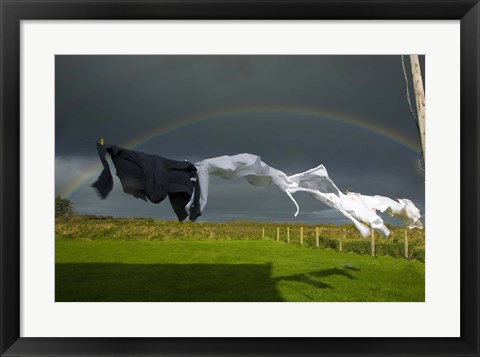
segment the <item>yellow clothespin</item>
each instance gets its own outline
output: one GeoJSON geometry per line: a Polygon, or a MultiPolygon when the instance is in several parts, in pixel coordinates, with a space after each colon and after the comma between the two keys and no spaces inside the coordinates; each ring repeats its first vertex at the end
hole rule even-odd
{"type": "Polygon", "coordinates": [[[99,142],[101,145],[104,145],[104,140],[102,137],[99,142]]]}

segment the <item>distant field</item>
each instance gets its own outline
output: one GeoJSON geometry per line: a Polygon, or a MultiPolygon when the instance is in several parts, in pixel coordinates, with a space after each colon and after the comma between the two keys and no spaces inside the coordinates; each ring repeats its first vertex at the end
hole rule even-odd
{"type": "MultiPolygon", "coordinates": [[[[312,247],[310,234],[303,247],[298,246],[293,228],[290,245],[283,240],[276,243],[274,225],[267,227],[267,238],[261,238],[261,223],[244,223],[238,225],[192,224],[165,223],[146,220],[94,220],[78,217],[74,219],[59,219],[56,223],[56,301],[424,301],[425,266],[421,261],[385,256],[374,258],[366,254],[345,253],[330,249],[312,247]],[[232,226],[238,231],[238,237],[229,236],[232,226]],[[166,230],[169,236],[163,236],[166,230]]],[[[411,239],[422,241],[422,236],[411,239]]],[[[338,231],[337,227],[331,227],[334,231],[338,231]]]]}
{"type": "MultiPolygon", "coordinates": [[[[319,247],[339,250],[339,239],[342,235],[342,251],[363,254],[370,254],[370,238],[362,238],[353,225],[336,226],[331,224],[314,226],[297,223],[279,223],[247,222],[237,221],[225,223],[207,223],[203,222],[191,223],[181,223],[173,221],[156,221],[152,219],[132,218],[119,218],[88,216],[74,216],[70,218],[57,218],[56,223],[56,238],[63,240],[85,241],[108,240],[124,241],[149,240],[159,241],[186,240],[202,241],[207,240],[249,240],[262,238],[262,230],[264,230],[264,238],[276,240],[278,227],[280,235],[278,239],[282,242],[287,242],[287,228],[290,230],[289,243],[293,245],[300,245],[300,230],[303,226],[304,239],[303,247],[316,247],[316,228],[319,228],[319,247]]],[[[405,229],[397,227],[390,227],[391,235],[385,239],[376,234],[376,254],[397,257],[404,257],[404,239],[405,229]]],[[[409,258],[424,261],[425,253],[425,236],[424,230],[408,230],[409,242],[409,258]]]]}

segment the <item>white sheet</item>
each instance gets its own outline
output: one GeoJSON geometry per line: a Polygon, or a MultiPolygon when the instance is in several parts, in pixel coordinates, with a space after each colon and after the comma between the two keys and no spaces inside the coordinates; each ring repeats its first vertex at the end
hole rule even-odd
{"type": "Polygon", "coordinates": [[[420,211],[410,199],[397,199],[397,201],[387,197],[377,195],[373,196],[367,196],[356,193],[350,193],[347,195],[361,201],[362,201],[370,208],[400,219],[404,222],[404,225],[411,229],[416,228],[423,229],[423,225],[421,221],[421,216],[420,211]]]}
{"type": "MultiPolygon", "coordinates": [[[[368,198],[362,199],[369,196],[359,196],[352,194],[343,194],[329,177],[325,167],[320,165],[307,171],[289,176],[283,172],[264,163],[259,156],[246,153],[229,156],[222,156],[208,159],[195,163],[200,187],[200,208],[202,213],[208,200],[209,176],[213,175],[228,179],[243,177],[252,185],[261,186],[267,186],[273,183],[291,199],[296,207],[295,217],[299,211],[299,207],[292,194],[298,192],[307,192],[312,197],[328,206],[336,209],[353,222],[363,237],[368,237],[370,233],[369,226],[384,236],[388,236],[390,232],[380,217],[376,214],[377,210],[393,214],[399,217],[408,217],[407,223],[418,226],[419,216],[412,224],[411,217],[416,216],[415,206],[409,200],[405,200],[405,204],[400,207],[387,204],[385,200],[368,198]],[[385,207],[384,211],[377,207],[385,207]]],[[[192,202],[186,206],[187,212],[192,202]]]]}

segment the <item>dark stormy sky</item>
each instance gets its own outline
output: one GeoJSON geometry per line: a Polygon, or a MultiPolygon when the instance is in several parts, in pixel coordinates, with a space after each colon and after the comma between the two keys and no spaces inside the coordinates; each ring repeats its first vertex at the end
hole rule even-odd
{"type": "MultiPolygon", "coordinates": [[[[62,56],[55,59],[56,157],[56,194],[65,196],[71,200],[79,213],[118,216],[140,216],[164,219],[176,219],[168,200],[158,204],[147,203],[123,193],[119,180],[115,177],[114,189],[106,200],[101,200],[90,185],[102,171],[95,147],[95,140],[105,138],[106,143],[124,146],[133,142],[141,143],[133,149],[174,159],[195,162],[207,158],[246,152],[261,156],[264,162],[291,175],[324,163],[330,176],[341,190],[411,199],[424,214],[424,174],[418,167],[420,145],[416,128],[408,106],[401,56],[257,56],[62,56]],[[141,140],[155,133],[160,134],[145,142],[141,140]]],[[[253,187],[243,179],[229,180],[211,177],[208,203],[200,221],[256,220],[267,221],[294,221],[310,223],[350,223],[340,213],[303,194],[295,194],[301,209],[298,218],[293,218],[295,208],[285,194],[275,187],[253,187]]],[[[411,85],[410,63],[406,55],[405,61],[408,78],[411,85]]],[[[384,217],[387,223],[401,223],[384,217]]],[[[424,75],[424,56],[420,59],[424,75]]]]}

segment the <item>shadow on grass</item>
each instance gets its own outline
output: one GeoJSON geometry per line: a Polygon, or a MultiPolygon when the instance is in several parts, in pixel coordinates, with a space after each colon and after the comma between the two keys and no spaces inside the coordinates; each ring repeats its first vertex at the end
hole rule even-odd
{"type": "Polygon", "coordinates": [[[148,264],[66,263],[56,264],[55,287],[56,301],[132,301],[151,301],[200,302],[209,301],[213,302],[236,301],[283,301],[274,283],[271,279],[271,264],[244,264],[240,265],[226,264],[148,264]]]}
{"type": "MultiPolygon", "coordinates": [[[[334,269],[328,269],[306,273],[280,277],[271,279],[276,282],[281,281],[288,281],[299,282],[307,284],[312,286],[316,288],[325,289],[333,289],[332,286],[317,280],[316,280],[311,277],[318,278],[327,277],[333,275],[339,275],[347,278],[352,280],[356,279],[344,269],[332,268],[334,269]]],[[[346,269],[357,271],[360,269],[355,268],[343,267],[346,269]]]]}
{"type": "Polygon", "coordinates": [[[279,281],[291,281],[305,283],[317,288],[326,289],[333,289],[333,287],[315,279],[336,275],[344,276],[349,279],[355,279],[345,270],[335,268],[282,277],[272,278],[272,268],[270,263],[264,264],[126,264],[101,263],[60,263],[56,265],[55,284],[55,302],[143,302],[147,301],[160,302],[266,302],[284,301],[276,286],[279,281]]]}

